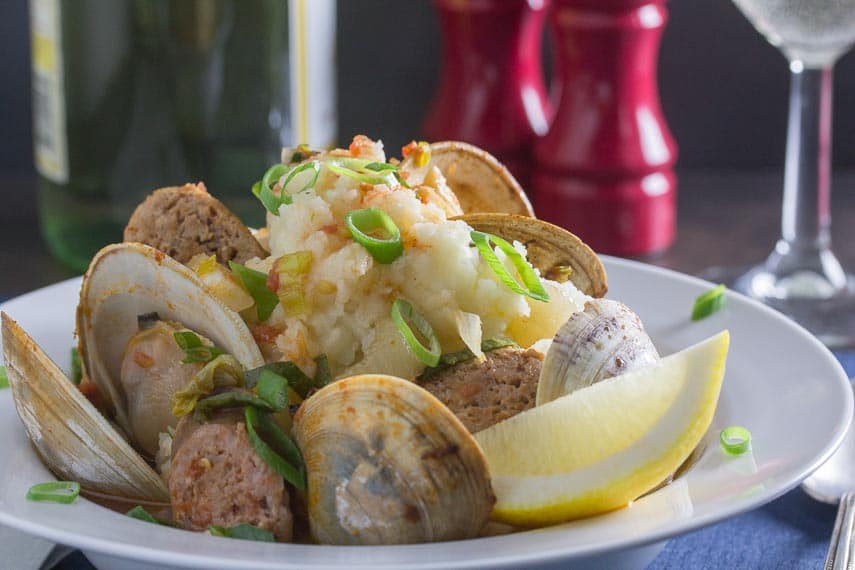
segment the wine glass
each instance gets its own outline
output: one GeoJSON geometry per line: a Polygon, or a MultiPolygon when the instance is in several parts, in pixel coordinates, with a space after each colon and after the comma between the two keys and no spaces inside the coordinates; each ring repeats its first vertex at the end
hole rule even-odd
{"type": "Polygon", "coordinates": [[[735,289],[762,301],[796,320],[830,346],[841,347],[855,345],[855,282],[844,270],[831,249],[829,204],[830,198],[832,99],[832,72],[835,61],[849,49],[855,40],[855,0],[733,0],[745,16],[770,43],[780,49],[789,61],[791,84],[785,169],[781,236],[773,251],[763,263],[736,278],[731,284],[735,289]]]}

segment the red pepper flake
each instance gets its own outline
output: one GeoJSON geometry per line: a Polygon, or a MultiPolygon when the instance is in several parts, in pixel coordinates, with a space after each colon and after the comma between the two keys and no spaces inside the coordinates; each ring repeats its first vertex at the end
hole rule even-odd
{"type": "Polygon", "coordinates": [[[351,156],[357,157],[363,154],[363,151],[370,151],[373,146],[373,142],[366,135],[356,135],[349,146],[348,150],[351,156]]]}
{"type": "Polygon", "coordinates": [[[275,293],[278,291],[280,284],[280,277],[274,265],[268,273],[266,283],[266,288],[271,291],[275,293]]]}
{"type": "Polygon", "coordinates": [[[84,379],[78,387],[83,396],[87,398],[94,407],[102,411],[104,410],[104,400],[100,391],[94,383],[88,379],[84,379]]]}
{"type": "Polygon", "coordinates": [[[267,325],[257,324],[251,328],[251,333],[257,342],[268,344],[273,343],[282,332],[279,328],[267,325]]]}
{"type": "Polygon", "coordinates": [[[403,157],[408,157],[412,152],[418,148],[418,143],[414,140],[402,147],[401,152],[403,157]]]}
{"type": "Polygon", "coordinates": [[[139,351],[135,351],[132,357],[133,361],[139,366],[146,369],[152,367],[155,363],[154,359],[149,355],[145,353],[139,351]]]}

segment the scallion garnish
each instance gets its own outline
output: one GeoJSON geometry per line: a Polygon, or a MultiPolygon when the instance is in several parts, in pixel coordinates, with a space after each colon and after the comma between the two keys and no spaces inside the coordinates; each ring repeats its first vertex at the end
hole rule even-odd
{"type": "Polygon", "coordinates": [[[347,167],[332,161],[328,161],[326,165],[329,170],[337,174],[345,176],[370,185],[389,184],[391,180],[385,175],[378,175],[361,172],[347,167]]]}
{"type": "Polygon", "coordinates": [[[80,354],[76,348],[72,347],[70,350],[71,376],[71,380],[74,385],[79,385],[82,379],[82,370],[80,358],[80,354]]]}
{"type": "Polygon", "coordinates": [[[282,202],[280,197],[275,195],[273,191],[271,182],[275,183],[287,170],[287,166],[281,164],[277,164],[270,167],[264,174],[261,181],[256,182],[252,188],[252,192],[262,203],[269,212],[278,216],[278,210],[282,202]]]}
{"type": "Polygon", "coordinates": [[[235,262],[229,260],[229,266],[231,270],[241,281],[244,287],[253,298],[256,304],[257,317],[261,321],[267,320],[274,309],[279,302],[277,295],[266,287],[267,280],[267,276],[263,273],[253,270],[235,262]]]}
{"type": "Polygon", "coordinates": [[[8,388],[9,385],[8,380],[6,369],[4,366],[0,366],[0,389],[7,388],[8,388]]]}
{"type": "Polygon", "coordinates": [[[400,168],[396,165],[387,163],[376,162],[372,162],[364,165],[363,169],[370,170],[375,172],[392,171],[396,171],[400,168]]]}
{"type": "MultiPolygon", "coordinates": [[[[442,354],[439,362],[436,367],[426,369],[422,374],[421,378],[426,379],[443,370],[455,365],[475,358],[474,354],[470,349],[466,348],[456,352],[442,354]]],[[[500,337],[495,337],[481,341],[481,350],[485,353],[511,346],[515,347],[519,345],[512,340],[500,337]]]]}
{"type": "Polygon", "coordinates": [[[293,193],[301,193],[314,187],[318,180],[320,169],[320,165],[319,161],[311,161],[299,165],[290,170],[282,183],[281,188],[280,196],[282,203],[287,204],[292,203],[291,194],[286,191],[289,183],[300,173],[309,170],[313,171],[311,178],[298,190],[293,193]]]}
{"type": "Polygon", "coordinates": [[[267,542],[274,542],[274,536],[271,532],[246,523],[242,523],[231,527],[224,527],[217,525],[210,525],[207,529],[212,536],[267,542]]]}
{"type": "Polygon", "coordinates": [[[245,409],[245,418],[248,437],[256,453],[263,460],[298,490],[305,490],[306,486],[305,475],[302,459],[296,446],[291,440],[270,418],[268,414],[261,413],[254,407],[248,405],[245,409]],[[259,430],[266,435],[276,448],[271,447],[259,434],[259,430]]]}
{"type": "Polygon", "coordinates": [[[751,437],[750,432],[742,426],[731,426],[721,431],[720,436],[721,447],[729,454],[734,455],[741,455],[748,451],[750,447],[751,437]]]}
{"type": "Polygon", "coordinates": [[[248,406],[253,406],[263,411],[271,412],[282,410],[285,406],[277,408],[263,398],[249,392],[238,390],[229,390],[201,399],[195,404],[194,413],[194,419],[201,424],[210,421],[214,412],[221,409],[248,406]]]}
{"type": "Polygon", "coordinates": [[[479,231],[471,231],[470,235],[481,256],[503,283],[516,293],[522,294],[539,301],[549,301],[549,296],[540,279],[532,267],[520,253],[509,242],[497,236],[479,231]],[[513,277],[492,248],[491,243],[503,252],[511,262],[522,281],[522,285],[513,277]]]}
{"type": "Polygon", "coordinates": [[[375,208],[369,208],[348,212],[345,216],[345,222],[354,240],[363,246],[379,263],[386,264],[391,263],[401,255],[404,249],[399,229],[390,216],[382,210],[375,208]]]}
{"type": "Polygon", "coordinates": [[[80,491],[80,483],[69,481],[51,481],[34,485],[27,491],[26,498],[31,501],[46,502],[52,502],[64,504],[68,504],[74,502],[79,495],[80,491]]]}
{"type": "Polygon", "coordinates": [[[430,324],[422,315],[418,313],[410,302],[404,299],[396,299],[392,306],[391,314],[393,321],[410,349],[417,358],[425,364],[431,367],[437,366],[441,356],[441,346],[430,324]]]}
{"type": "Polygon", "coordinates": [[[201,363],[206,364],[210,362],[220,355],[225,354],[223,350],[215,346],[204,345],[200,337],[192,331],[180,331],[173,333],[174,339],[180,348],[185,351],[186,356],[181,363],[201,363]]]}
{"type": "Polygon", "coordinates": [[[698,321],[711,315],[721,309],[724,305],[726,288],[724,284],[720,284],[712,289],[697,297],[694,303],[691,318],[692,321],[698,321]]]}
{"type": "Polygon", "coordinates": [[[178,528],[178,525],[169,521],[155,517],[146,511],[142,506],[138,505],[127,512],[126,516],[142,521],[163,526],[178,528]]]}
{"type": "Polygon", "coordinates": [[[275,164],[267,170],[260,181],[253,185],[252,192],[262,203],[269,212],[275,215],[279,216],[279,207],[284,204],[292,204],[291,196],[286,190],[289,183],[299,174],[307,170],[314,170],[313,176],[296,192],[298,193],[313,188],[317,181],[321,164],[317,161],[310,161],[294,167],[289,170],[285,164],[275,164]],[[273,187],[285,175],[285,179],[280,186],[280,193],[278,197],[273,191],[273,187]]]}
{"type": "Polygon", "coordinates": [[[314,379],[307,376],[294,362],[286,361],[272,362],[246,372],[245,377],[247,388],[253,388],[260,382],[261,376],[266,370],[284,378],[287,382],[289,388],[298,394],[304,400],[312,390],[321,388],[331,381],[331,376],[327,356],[323,354],[314,359],[317,369],[314,379]]]}
{"type": "Polygon", "coordinates": [[[288,406],[288,383],[286,378],[270,370],[263,370],[260,375],[256,387],[258,397],[268,403],[273,409],[273,411],[280,411],[288,406]]]}

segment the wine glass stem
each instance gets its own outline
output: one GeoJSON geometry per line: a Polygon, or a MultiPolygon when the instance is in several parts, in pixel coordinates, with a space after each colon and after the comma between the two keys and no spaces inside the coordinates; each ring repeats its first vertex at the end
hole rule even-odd
{"type": "Polygon", "coordinates": [[[791,85],[782,220],[782,238],[788,245],[791,252],[814,255],[830,247],[830,185],[832,110],[832,67],[813,68],[805,67],[798,61],[793,61],[790,66],[791,72],[791,85]]]}

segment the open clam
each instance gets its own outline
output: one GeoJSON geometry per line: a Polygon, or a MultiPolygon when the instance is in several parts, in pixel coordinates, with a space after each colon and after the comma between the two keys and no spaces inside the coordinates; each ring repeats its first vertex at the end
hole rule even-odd
{"type": "Polygon", "coordinates": [[[428,145],[430,158],[426,165],[417,166],[412,158],[405,159],[401,167],[410,173],[413,184],[419,184],[431,167],[437,167],[446,179],[448,185],[457,197],[464,213],[487,212],[500,212],[534,217],[534,211],[528,198],[518,182],[508,170],[493,156],[479,147],[459,141],[440,141],[428,145]]]}
{"type": "Polygon", "coordinates": [[[456,417],[427,391],[410,382],[390,376],[364,375],[347,378],[323,388],[304,403],[295,417],[295,436],[304,458],[308,481],[307,504],[312,535],[323,544],[397,544],[462,539],[477,536],[487,522],[495,501],[484,456],[474,439],[456,417]]]}
{"type": "Polygon", "coordinates": [[[59,478],[79,482],[84,489],[104,494],[150,501],[168,501],[168,492],[160,477],[97,410],[34,341],[10,316],[2,313],[3,352],[10,386],[17,411],[35,448],[45,463],[59,478]]]}
{"type": "MultiPolygon", "coordinates": [[[[116,421],[129,442],[99,413],[26,334],[10,318],[4,318],[3,346],[16,406],[30,436],[49,468],[61,477],[80,482],[84,489],[131,498],[156,501],[167,499],[166,490],[159,476],[138,453],[154,454],[150,442],[169,427],[163,423],[178,421],[170,414],[175,386],[166,384],[176,375],[176,366],[159,366],[164,353],[139,355],[128,347],[153,347],[151,330],[139,331],[140,316],[154,314],[171,324],[161,331],[174,346],[173,331],[191,329],[235,358],[235,367],[254,368],[265,363],[255,341],[241,318],[210,294],[191,270],[159,251],[141,244],[128,243],[108,246],[95,256],[83,280],[77,316],[80,355],[86,377],[99,389],[108,416],[116,421]],[[149,374],[140,376],[141,371],[127,372],[128,353],[140,369],[147,369],[149,374]]],[[[185,355],[179,351],[169,357],[182,359],[185,355]]]]}
{"type": "Polygon", "coordinates": [[[526,246],[528,260],[547,278],[559,282],[570,281],[584,294],[594,297],[603,297],[607,290],[607,280],[605,270],[598,256],[583,242],[575,235],[564,229],[539,219],[516,215],[493,213],[473,213],[457,217],[477,230],[498,235],[510,241],[515,240],[526,246]]]}
{"type": "Polygon", "coordinates": [[[77,314],[77,332],[80,338],[81,360],[90,380],[98,387],[118,424],[130,434],[134,432],[132,414],[143,415],[151,411],[143,409],[130,410],[130,400],[121,381],[123,363],[129,340],[139,332],[139,315],[155,313],[163,320],[177,323],[205,337],[234,357],[246,369],[264,365],[264,360],[249,330],[239,315],[229,309],[218,299],[207,291],[194,272],[156,249],[140,244],[126,243],[104,247],[94,258],[84,278],[77,314]]]}

